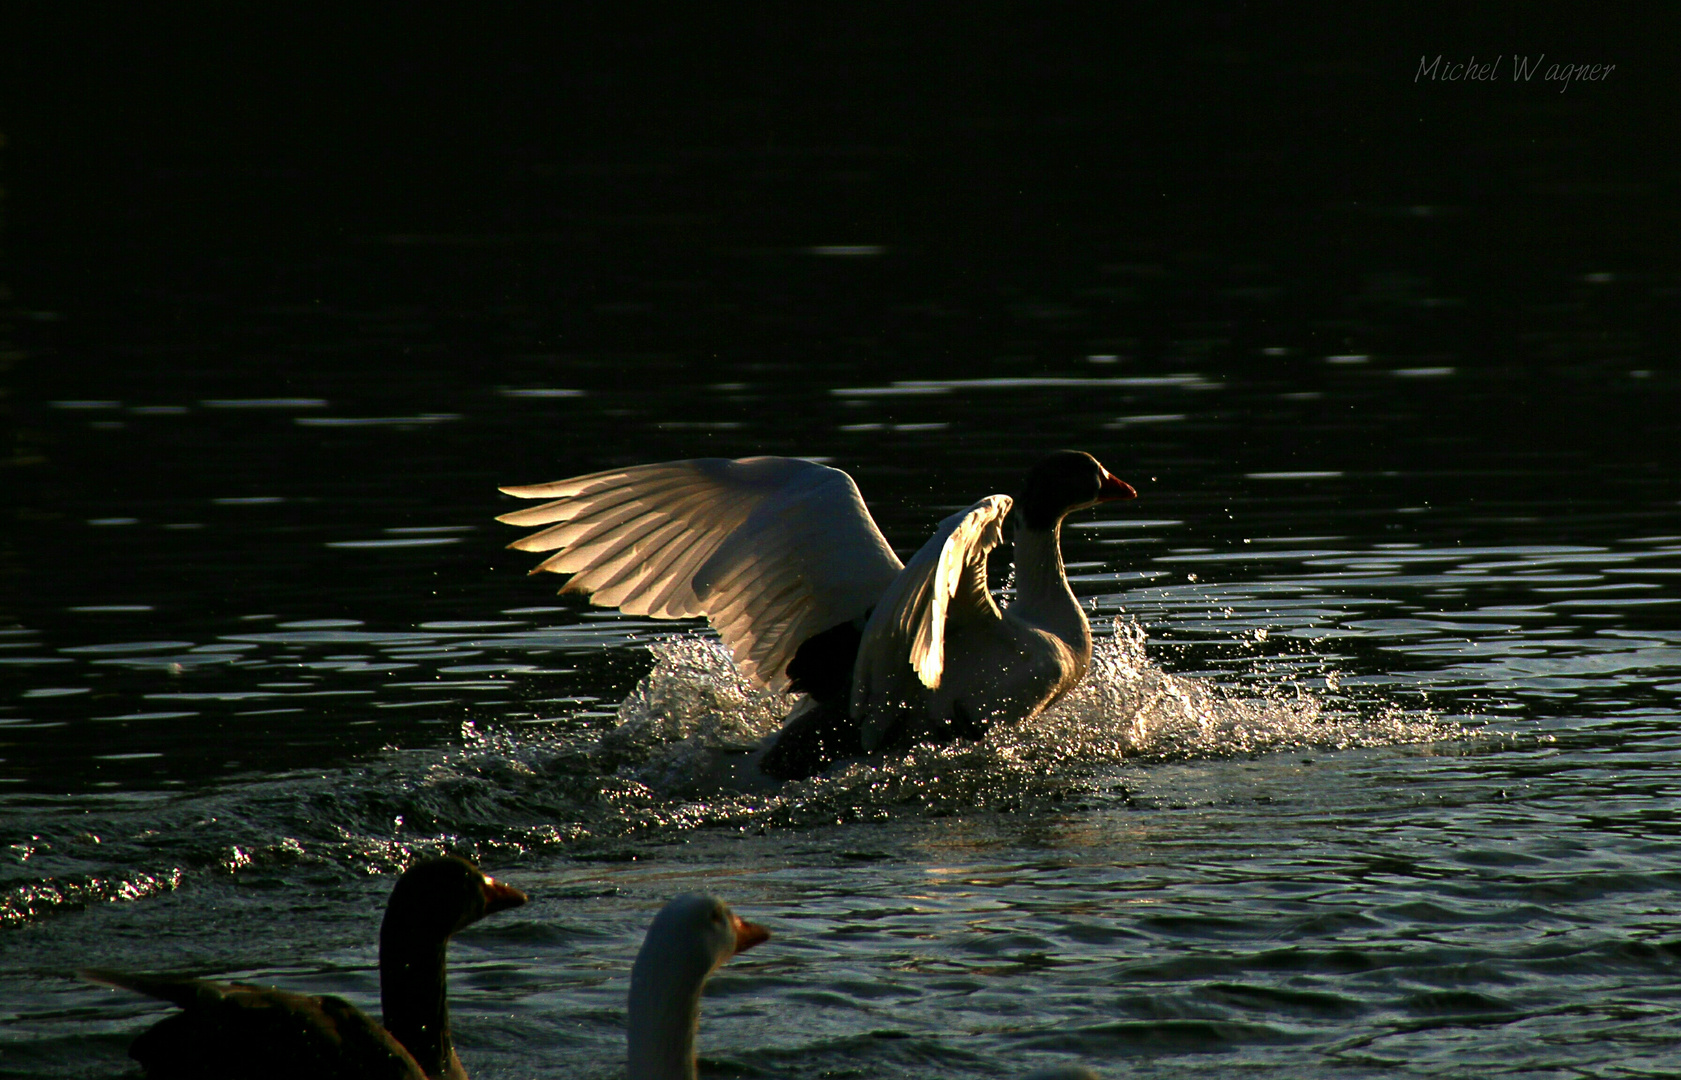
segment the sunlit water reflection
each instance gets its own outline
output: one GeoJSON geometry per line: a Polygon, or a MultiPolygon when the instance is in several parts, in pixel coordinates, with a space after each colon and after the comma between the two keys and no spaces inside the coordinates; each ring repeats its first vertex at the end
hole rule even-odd
{"type": "MultiPolygon", "coordinates": [[[[1090,679],[1045,717],[977,743],[852,764],[829,776],[768,791],[732,787],[727,762],[775,727],[790,703],[741,681],[717,641],[638,620],[543,606],[382,632],[346,618],[268,622],[209,641],[134,639],[43,650],[16,633],[30,718],[9,729],[114,732],[60,750],[113,762],[189,761],[195,725],[334,716],[395,735],[438,727],[433,749],[387,749],[330,770],[230,777],[211,788],[101,780],[109,796],[13,795],[11,809],[41,824],[13,845],[3,918],[32,934],[33,971],[106,963],[207,970],[375,1001],[371,928],[385,877],[416,851],[463,850],[508,872],[537,898],[529,911],[464,936],[455,960],[462,1040],[483,1075],[521,1075],[560,1059],[580,1075],[614,1075],[625,973],[644,921],[665,895],[698,884],[717,889],[778,931],[774,943],[727,969],[707,999],[707,1053],[776,1075],[908,1074],[928,1060],[959,1076],[1062,1060],[1110,1061],[1143,1075],[1254,1067],[1295,1068],[1305,1048],[1329,1069],[1496,1067],[1522,1044],[1594,1047],[1582,1066],[1668,1060],[1677,956],[1665,897],[1681,882],[1669,858],[1675,693],[1681,683],[1677,634],[1595,622],[1628,596],[1607,582],[1660,602],[1681,547],[1671,535],[1606,546],[1439,547],[1243,537],[1225,553],[1124,543],[1183,526],[1179,520],[1084,523],[1094,556],[1118,540],[1127,570],[1087,557],[1070,566],[1100,636],[1090,679]],[[632,659],[648,648],[653,664],[624,694],[580,692],[603,655],[632,659]],[[303,927],[269,944],[236,930],[285,915],[297,889],[310,892],[303,927]],[[311,962],[296,963],[291,936],[313,941],[311,962]],[[206,917],[237,931],[225,940],[203,932],[206,917]]],[[[13,1017],[13,1053],[44,1070],[71,1046],[114,1060],[149,1006],[69,983],[12,978],[34,1004],[13,1017]]]]}
{"type": "MultiPolygon", "coordinates": [[[[159,345],[85,386],[75,364],[58,365],[28,415],[46,446],[0,554],[20,589],[0,626],[0,936],[0,1074],[34,1077],[122,1076],[125,1043],[161,1010],[69,976],[89,964],[199,972],[339,993],[376,1008],[375,931],[392,872],[417,851],[464,851],[530,892],[532,904],[462,934],[452,953],[461,1051],[475,1077],[617,1076],[628,966],[652,911],[681,889],[713,887],[777,937],[723,969],[706,1001],[701,1040],[710,1071],[775,1076],[998,1076],[1080,1059],[1114,1076],[1666,1075],[1681,1061],[1675,846],[1681,681],[1681,509],[1673,483],[1675,379],[1587,346],[1572,312],[1631,319],[1608,284],[1536,317],[1533,333],[1570,360],[1547,381],[1462,349],[1448,311],[1411,295],[1327,299],[1340,341],[1168,261],[1094,269],[1110,297],[1009,305],[973,357],[877,360],[838,324],[795,355],[777,335],[717,356],[728,333],[676,299],[639,332],[596,306],[563,327],[614,343],[559,353],[550,315],[480,304],[481,331],[394,302],[237,312],[221,324],[243,355],[284,357],[232,378],[173,363],[194,320],[112,315],[113,340],[150,326],[159,345]],[[1065,444],[1090,449],[1142,492],[1138,503],[1071,520],[1064,551],[1100,639],[1092,678],[1049,715],[975,743],[862,761],[807,783],[755,788],[731,769],[788,705],[742,685],[706,634],[558,600],[503,551],[495,488],[620,464],[714,453],[811,454],[849,470],[896,548],[913,551],[940,516],[1013,483],[1037,453],[1065,444]],[[340,362],[339,346],[403,360],[360,368],[340,362]]],[[[346,280],[410,282],[459,268],[459,250],[422,273],[373,246],[346,280]]],[[[494,298],[514,270],[480,266],[494,298]]]]}

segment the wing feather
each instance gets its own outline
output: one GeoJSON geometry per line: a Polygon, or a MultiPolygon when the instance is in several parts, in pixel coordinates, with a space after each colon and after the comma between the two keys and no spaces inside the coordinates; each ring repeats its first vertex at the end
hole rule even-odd
{"type": "Polygon", "coordinates": [[[613,530],[633,518],[645,513],[644,508],[631,499],[600,508],[594,512],[551,527],[517,541],[515,545],[519,550],[536,551],[552,550],[562,547],[579,547],[613,530]]]}
{"type": "MultiPolygon", "coordinates": [[[[597,538],[589,543],[565,550],[554,569],[560,572],[573,572],[576,576],[567,587],[569,591],[594,592],[604,588],[617,579],[619,573],[627,567],[646,565],[642,558],[648,545],[657,539],[662,528],[681,527],[681,523],[645,515],[627,522],[607,536],[597,538]]],[[[602,606],[610,606],[605,599],[602,606]]]]}
{"type": "Polygon", "coordinates": [[[589,594],[593,603],[655,618],[708,617],[745,673],[773,690],[787,688],[786,666],[806,638],[866,613],[902,568],[871,517],[850,477],[842,471],[799,459],[762,457],[736,460],[697,459],[611,470],[547,484],[502,488],[508,495],[549,501],[499,516],[499,522],[543,528],[508,545],[517,550],[552,553],[533,570],[573,574],[562,591],[589,594]]]}
{"type": "Polygon", "coordinates": [[[665,552],[684,530],[681,521],[663,521],[637,539],[627,551],[614,557],[601,567],[575,577],[574,582],[582,578],[588,579],[582,587],[594,592],[594,601],[602,606],[618,607],[630,614],[647,614],[643,609],[652,589],[662,583],[669,563],[665,552]]]}
{"type": "Polygon", "coordinates": [[[864,631],[853,680],[852,715],[859,718],[865,749],[875,749],[885,738],[898,712],[913,708],[926,691],[939,688],[943,674],[946,628],[952,620],[997,621],[1002,617],[986,586],[986,555],[1002,540],[1002,525],[1013,505],[1009,496],[993,495],[944,520],[881,598],[864,631]]]}
{"type": "Polygon", "coordinates": [[[669,555],[668,569],[658,588],[647,602],[647,614],[657,618],[680,618],[703,614],[695,604],[690,584],[693,574],[715,550],[715,545],[707,544],[704,535],[689,530],[679,538],[679,543],[669,555]]]}

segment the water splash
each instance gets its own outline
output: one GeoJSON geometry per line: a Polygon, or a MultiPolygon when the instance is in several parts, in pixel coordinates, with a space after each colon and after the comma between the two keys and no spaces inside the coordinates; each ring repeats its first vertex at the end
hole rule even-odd
{"type": "MultiPolygon", "coordinates": [[[[1428,742],[1465,737],[1466,729],[1427,711],[1406,711],[1390,703],[1332,708],[1314,692],[1290,680],[1235,690],[1197,677],[1171,674],[1149,660],[1145,629],[1130,619],[1115,619],[1110,634],[1096,640],[1089,676],[1060,703],[1030,723],[1022,734],[1049,745],[1068,761],[1111,762],[1127,757],[1152,760],[1231,756],[1314,747],[1339,749],[1428,742]]],[[[1329,691],[1337,690],[1335,673],[1326,676],[1329,691]]]]}
{"type": "MultiPolygon", "coordinates": [[[[1427,712],[1405,711],[1391,704],[1331,709],[1317,694],[1293,683],[1234,690],[1198,677],[1171,674],[1148,659],[1146,631],[1133,620],[1119,619],[1096,641],[1089,676],[1059,703],[1029,722],[995,728],[983,742],[914,749],[902,757],[878,757],[844,766],[829,775],[784,785],[775,795],[752,801],[758,812],[774,819],[881,817],[890,805],[912,803],[931,808],[1015,808],[1025,799],[1068,790],[1120,761],[1217,757],[1306,748],[1347,748],[1427,742],[1464,737],[1466,729],[1427,712]]],[[[737,672],[719,641],[690,634],[651,644],[656,666],[620,706],[620,725],[599,742],[603,764],[659,796],[699,795],[711,789],[710,809],[725,819],[748,810],[743,800],[718,795],[725,758],[743,753],[776,730],[795,699],[754,688],[737,672]]]]}
{"type": "Polygon", "coordinates": [[[669,792],[696,788],[719,773],[724,753],[752,751],[762,739],[776,732],[797,698],[761,689],[743,677],[718,639],[693,634],[656,640],[650,646],[656,665],[623,701],[618,710],[619,725],[600,739],[597,749],[605,766],[634,765],[629,774],[657,789],[669,792]]]}

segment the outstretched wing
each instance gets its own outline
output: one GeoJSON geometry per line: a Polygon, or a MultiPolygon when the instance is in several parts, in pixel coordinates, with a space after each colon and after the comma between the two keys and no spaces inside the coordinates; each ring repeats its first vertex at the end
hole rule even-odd
{"type": "Polygon", "coordinates": [[[988,553],[1002,541],[1002,524],[1013,506],[1009,496],[993,495],[944,520],[880,599],[864,631],[853,679],[852,715],[860,720],[865,749],[875,749],[892,725],[892,716],[922,700],[921,688],[939,688],[945,667],[944,646],[948,622],[972,620],[995,623],[1002,617],[987,588],[986,562],[988,553]],[[920,687],[911,682],[913,672],[920,687]]]}
{"type": "Polygon", "coordinates": [[[872,519],[852,479],[845,472],[796,458],[755,457],[742,459],[695,459],[606,471],[549,484],[500,489],[515,497],[551,499],[543,505],[502,515],[497,520],[518,526],[549,526],[508,546],[518,550],[554,553],[534,570],[574,574],[561,592],[588,594],[594,604],[663,620],[704,615],[719,632],[743,673],[778,692],[789,685],[785,669],[802,642],[817,633],[865,614],[902,568],[872,519]]]}

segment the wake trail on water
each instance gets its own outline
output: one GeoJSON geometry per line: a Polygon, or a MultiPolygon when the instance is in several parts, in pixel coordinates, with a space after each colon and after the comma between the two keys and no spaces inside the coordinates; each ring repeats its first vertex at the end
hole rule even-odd
{"type": "Polygon", "coordinates": [[[1168,672],[1149,658],[1145,630],[1133,621],[1118,620],[1096,640],[1088,677],[1052,709],[1025,723],[997,726],[981,741],[912,749],[838,764],[825,775],[777,785],[751,770],[752,751],[777,730],[797,699],[756,688],[738,672],[719,639],[703,632],[662,637],[648,644],[655,665],[618,706],[617,724],[605,733],[581,723],[562,733],[464,723],[458,745],[397,750],[346,767],[262,778],[191,795],[91,804],[63,829],[42,828],[0,873],[0,927],[95,903],[136,901],[201,880],[289,877],[317,869],[360,874],[398,872],[417,856],[453,851],[501,867],[532,852],[572,852],[583,858],[612,857],[704,828],[763,830],[1029,809],[1105,788],[1117,765],[1256,754],[1310,748],[1356,748],[1462,739],[1476,729],[1381,701],[1359,705],[1285,680],[1259,689],[1168,672]]]}

